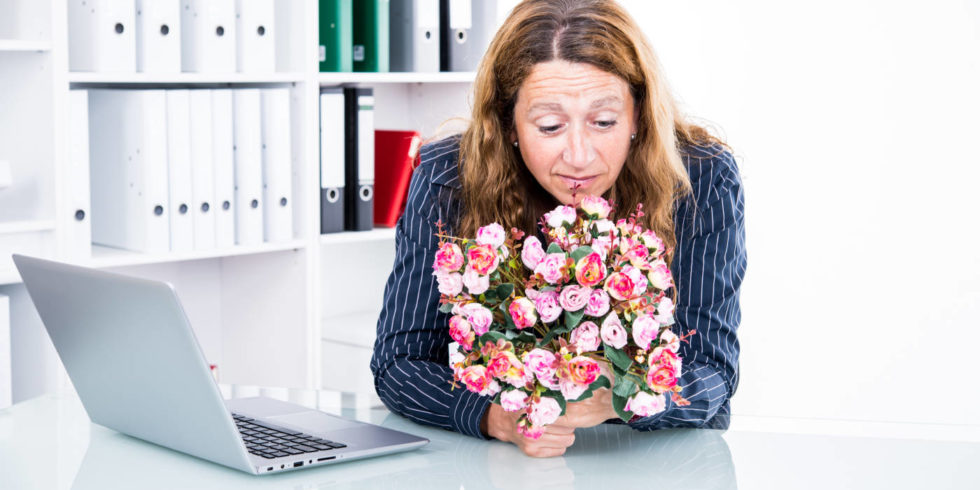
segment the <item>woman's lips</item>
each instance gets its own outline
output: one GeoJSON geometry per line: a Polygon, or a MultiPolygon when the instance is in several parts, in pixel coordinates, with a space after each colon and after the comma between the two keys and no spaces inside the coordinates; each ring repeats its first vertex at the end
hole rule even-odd
{"type": "Polygon", "coordinates": [[[565,183],[569,189],[577,189],[587,187],[596,180],[597,176],[579,177],[573,177],[562,175],[559,176],[565,183]]]}

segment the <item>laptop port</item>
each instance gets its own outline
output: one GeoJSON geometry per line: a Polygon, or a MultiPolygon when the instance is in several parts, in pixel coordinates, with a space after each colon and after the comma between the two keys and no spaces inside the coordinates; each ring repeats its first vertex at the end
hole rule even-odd
{"type": "Polygon", "coordinates": [[[293,464],[293,466],[294,468],[303,466],[304,462],[302,461],[300,461],[293,464]]]}
{"type": "Polygon", "coordinates": [[[326,457],[317,459],[317,462],[321,462],[335,459],[336,457],[337,456],[333,456],[329,457],[326,457]]]}
{"type": "Polygon", "coordinates": [[[267,471],[273,471],[274,467],[271,466],[267,468],[267,471]]]}

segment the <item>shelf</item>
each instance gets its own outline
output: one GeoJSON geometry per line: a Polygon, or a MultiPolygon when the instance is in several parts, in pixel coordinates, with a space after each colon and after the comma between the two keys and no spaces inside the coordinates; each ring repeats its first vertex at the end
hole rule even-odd
{"type": "Polygon", "coordinates": [[[376,228],[369,231],[353,231],[325,234],[320,236],[320,241],[321,245],[332,245],[339,244],[360,243],[376,241],[394,240],[395,236],[395,228],[376,228]]]}
{"type": "Polygon", "coordinates": [[[475,72],[436,72],[430,73],[398,72],[372,73],[364,72],[323,72],[319,74],[319,85],[327,85],[347,83],[379,84],[388,83],[398,84],[411,83],[472,83],[475,78],[475,72]]]}
{"type": "Polygon", "coordinates": [[[13,40],[7,39],[0,39],[0,52],[47,52],[51,50],[51,43],[43,41],[13,40]]]}
{"type": "Polygon", "coordinates": [[[176,262],[266,253],[305,249],[307,245],[305,240],[294,240],[289,242],[279,243],[268,243],[252,246],[239,246],[229,249],[222,249],[154,254],[146,254],[125,250],[95,245],[92,248],[92,259],[81,264],[97,268],[117,267],[176,262]]]}
{"type": "Polygon", "coordinates": [[[7,234],[24,233],[35,232],[54,231],[56,228],[56,222],[52,220],[31,220],[27,221],[0,222],[0,235],[7,234]]]}
{"type": "Polygon", "coordinates": [[[90,72],[70,72],[68,78],[71,84],[144,84],[151,85],[174,84],[250,84],[303,82],[305,76],[301,73],[270,73],[262,74],[240,73],[178,73],[168,74],[146,73],[112,73],[90,72]]]}
{"type": "Polygon", "coordinates": [[[360,313],[328,317],[321,322],[321,339],[326,342],[345,345],[360,348],[373,349],[376,333],[376,327],[380,312],[360,313]]]}

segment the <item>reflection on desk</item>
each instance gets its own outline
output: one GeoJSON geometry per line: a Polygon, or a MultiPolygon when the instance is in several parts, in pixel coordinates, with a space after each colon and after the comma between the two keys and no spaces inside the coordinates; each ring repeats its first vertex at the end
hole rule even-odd
{"type": "MultiPolygon", "coordinates": [[[[419,426],[357,397],[332,393],[297,393],[285,390],[272,393],[333,413],[420,435],[433,442],[416,451],[281,474],[252,476],[144,442],[90,423],[76,397],[45,396],[0,411],[0,471],[3,488],[65,488],[88,489],[139,488],[281,488],[285,489],[364,488],[482,489],[487,488],[604,488],[613,487],[714,489],[719,488],[980,488],[980,443],[857,437],[685,429],[642,433],[617,424],[576,431],[576,442],[564,457],[540,460],[526,457],[514,446],[496,441],[482,441],[439,429],[419,426]]],[[[251,390],[237,390],[238,395],[254,394],[251,390]]]]}

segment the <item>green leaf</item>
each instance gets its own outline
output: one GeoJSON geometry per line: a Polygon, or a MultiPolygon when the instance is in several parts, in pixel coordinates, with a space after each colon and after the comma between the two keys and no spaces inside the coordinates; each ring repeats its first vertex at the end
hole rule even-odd
{"type": "Polygon", "coordinates": [[[633,396],[637,389],[637,385],[630,379],[626,377],[616,376],[615,385],[612,392],[616,395],[626,398],[633,396]]]}
{"type": "Polygon", "coordinates": [[[565,415],[566,411],[567,403],[563,395],[558,391],[550,390],[549,393],[552,393],[551,397],[555,399],[559,404],[561,408],[561,412],[560,415],[565,415]]]}
{"type": "Polygon", "coordinates": [[[440,304],[439,311],[446,314],[452,313],[451,312],[453,308],[453,304],[451,303],[445,303],[441,305],[440,304]]]}
{"type": "Polygon", "coordinates": [[[610,380],[604,375],[600,375],[589,387],[590,390],[594,390],[602,388],[611,388],[610,380]]]}
{"type": "Polygon", "coordinates": [[[557,253],[564,253],[564,250],[557,243],[553,242],[548,246],[547,251],[548,254],[557,253]]]}
{"type": "Polygon", "coordinates": [[[509,298],[514,291],[514,284],[505,283],[505,284],[498,285],[494,293],[502,300],[509,298]]]}
{"type": "Polygon", "coordinates": [[[576,263],[584,257],[589,255],[595,251],[589,246],[582,246],[577,248],[571,253],[571,257],[575,260],[576,263]]]}
{"type": "Polygon", "coordinates": [[[527,331],[521,331],[519,335],[516,338],[516,342],[528,344],[534,344],[537,340],[535,335],[531,332],[527,331]]]}
{"type": "Polygon", "coordinates": [[[625,411],[625,406],[628,400],[628,398],[616,395],[614,390],[612,402],[614,409],[619,416],[624,422],[628,422],[632,417],[632,413],[625,411]]]}
{"type": "Polygon", "coordinates": [[[581,321],[585,313],[584,308],[576,312],[565,311],[564,315],[565,325],[568,329],[569,332],[576,327],[581,321]]]}
{"type": "Polygon", "coordinates": [[[488,302],[486,301],[496,302],[500,300],[498,296],[496,291],[492,289],[490,289],[481,295],[480,296],[481,302],[488,302]]]}
{"type": "Polygon", "coordinates": [[[596,381],[589,385],[586,391],[581,394],[575,401],[576,402],[585,400],[593,396],[595,390],[603,388],[609,388],[610,384],[609,380],[604,376],[599,376],[596,381]]]}
{"type": "Polygon", "coordinates": [[[616,349],[609,346],[604,346],[604,354],[607,359],[611,361],[614,366],[625,372],[629,369],[632,364],[632,361],[626,353],[619,349],[616,349]]]}
{"type": "Polygon", "coordinates": [[[548,331],[541,341],[538,342],[538,346],[542,347],[548,344],[557,336],[563,334],[567,333],[571,330],[566,326],[560,326],[552,329],[548,331]]]}
{"type": "Polygon", "coordinates": [[[494,343],[501,339],[506,339],[506,335],[501,332],[491,330],[482,335],[481,335],[479,339],[481,343],[493,342],[494,343]]]}

